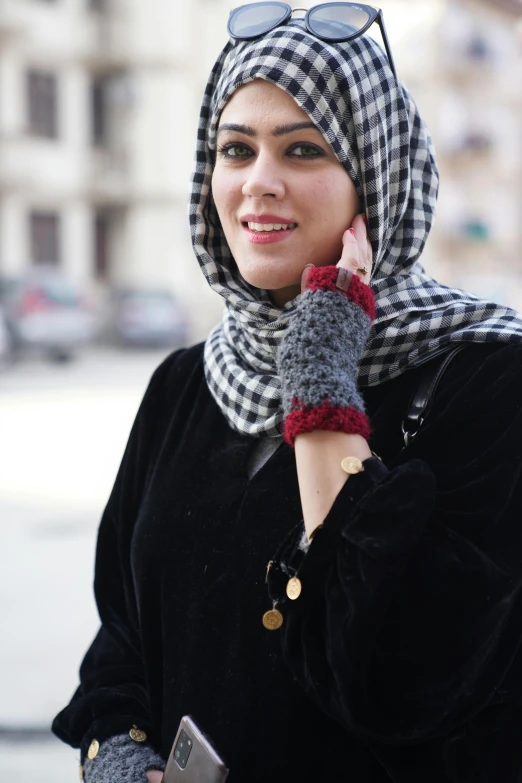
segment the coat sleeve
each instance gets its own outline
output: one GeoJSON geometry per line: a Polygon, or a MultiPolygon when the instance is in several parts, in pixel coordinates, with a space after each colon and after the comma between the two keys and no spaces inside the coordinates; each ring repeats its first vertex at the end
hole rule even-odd
{"type": "Polygon", "coordinates": [[[369,741],[412,744],[448,736],[480,712],[493,698],[522,650],[522,536],[520,518],[522,499],[522,408],[519,401],[522,376],[522,352],[504,349],[471,373],[458,389],[450,385],[414,447],[406,450],[403,462],[387,467],[374,458],[364,461],[365,471],[348,479],[305,555],[298,550],[298,531],[284,543],[275,557],[278,571],[287,578],[297,571],[303,589],[297,600],[282,599],[282,642],[284,657],[301,686],[324,711],[369,741]]]}
{"type": "Polygon", "coordinates": [[[139,624],[130,563],[130,552],[133,528],[152,461],[155,439],[158,429],[158,400],[164,377],[174,357],[169,357],[154,373],[137,413],[114,485],[99,527],[96,550],[94,588],[101,626],[80,666],[80,683],[70,702],[54,719],[51,730],[64,742],[81,749],[82,763],[93,738],[101,743],[109,737],[127,733],[135,725],[147,734],[153,745],[156,731],[150,712],[141,648],[139,624]]]}

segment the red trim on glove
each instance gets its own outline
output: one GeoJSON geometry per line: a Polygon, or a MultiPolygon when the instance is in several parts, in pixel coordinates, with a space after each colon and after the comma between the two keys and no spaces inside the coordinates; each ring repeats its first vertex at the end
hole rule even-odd
{"type": "Polygon", "coordinates": [[[371,287],[367,285],[353,272],[351,281],[347,291],[337,288],[336,283],[339,270],[338,266],[327,266],[325,267],[315,267],[311,268],[308,274],[306,288],[313,291],[324,290],[330,290],[343,295],[356,304],[374,321],[376,311],[375,302],[375,297],[371,287]]]}
{"type": "Polygon", "coordinates": [[[339,408],[334,406],[327,400],[315,407],[308,408],[297,400],[293,400],[293,404],[300,407],[287,415],[283,423],[282,431],[283,437],[287,444],[294,447],[295,439],[298,435],[318,430],[337,431],[353,434],[358,434],[368,440],[371,432],[369,420],[366,414],[352,407],[339,408]]]}

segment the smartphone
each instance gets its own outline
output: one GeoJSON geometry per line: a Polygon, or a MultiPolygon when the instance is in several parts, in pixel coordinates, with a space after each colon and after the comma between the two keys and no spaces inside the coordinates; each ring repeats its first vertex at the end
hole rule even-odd
{"type": "Polygon", "coordinates": [[[210,740],[198,727],[190,716],[184,716],[181,720],[167,763],[163,778],[161,783],[223,783],[228,778],[229,770],[213,746],[210,740]]]}

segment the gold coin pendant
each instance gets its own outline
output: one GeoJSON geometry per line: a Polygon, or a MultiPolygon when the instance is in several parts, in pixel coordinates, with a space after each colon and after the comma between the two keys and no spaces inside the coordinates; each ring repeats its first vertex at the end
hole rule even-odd
{"type": "Polygon", "coordinates": [[[358,458],[354,457],[347,457],[342,460],[341,465],[342,468],[347,474],[354,475],[364,470],[362,463],[358,458]]]}
{"type": "Polygon", "coordinates": [[[292,600],[296,600],[300,595],[302,591],[302,583],[298,577],[293,577],[287,582],[286,592],[287,596],[292,600]]]}
{"type": "Polygon", "coordinates": [[[94,739],[91,743],[89,747],[87,755],[90,760],[93,760],[97,756],[99,749],[100,746],[98,741],[94,739]]]}
{"type": "Polygon", "coordinates": [[[146,733],[135,726],[133,726],[129,732],[130,737],[135,741],[139,743],[146,741],[147,737],[146,733]]]}
{"type": "Polygon", "coordinates": [[[262,621],[265,628],[272,631],[278,629],[282,626],[283,622],[283,617],[279,610],[272,608],[263,615],[262,621]]]}

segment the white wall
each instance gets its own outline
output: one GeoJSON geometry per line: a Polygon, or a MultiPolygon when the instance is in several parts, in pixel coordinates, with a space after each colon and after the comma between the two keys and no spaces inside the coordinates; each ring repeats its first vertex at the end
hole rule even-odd
{"type": "Polygon", "coordinates": [[[27,245],[27,236],[24,203],[17,195],[11,194],[0,197],[0,269],[4,275],[17,275],[26,267],[27,245]]]}
{"type": "Polygon", "coordinates": [[[93,252],[92,213],[91,207],[82,200],[76,199],[66,201],[61,211],[62,249],[62,269],[73,279],[82,284],[88,284],[92,280],[93,272],[92,268],[93,252]]]}

